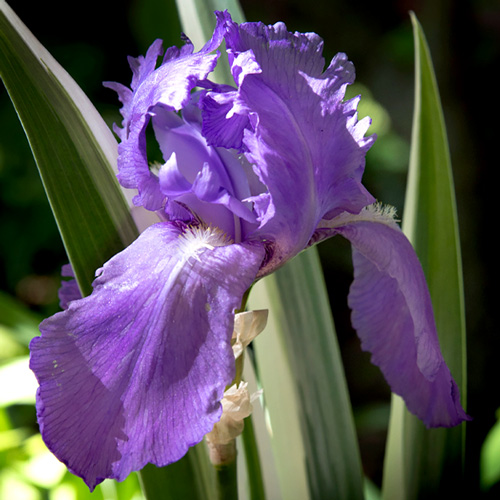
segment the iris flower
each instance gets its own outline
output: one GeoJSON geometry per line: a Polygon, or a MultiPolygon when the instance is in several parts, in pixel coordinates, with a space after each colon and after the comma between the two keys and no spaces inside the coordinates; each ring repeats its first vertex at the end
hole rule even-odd
{"type": "Polygon", "coordinates": [[[356,72],[344,53],[337,54],[326,69],[322,54],[323,42],[316,33],[289,33],[284,24],[234,23],[227,12],[218,12],[214,35],[198,53],[186,37],[183,48],[169,47],[157,68],[157,59],[163,54],[161,40],[154,41],[144,57],[128,59],[133,73],[131,88],[109,82],[122,103],[123,126],[114,128],[120,139],[117,177],[123,187],[138,190],[134,203],[158,214],[159,222],[150,226],[127,248],[98,269],[91,296],[74,300],[66,287],[65,310],[41,322],[41,335],[31,342],[31,366],[38,378],[37,413],[42,435],[50,450],[92,489],[105,478],[121,479],[150,462],[162,467],[179,459],[219,422],[224,389],[234,378],[235,364],[230,342],[235,313],[253,282],[277,269],[307,247],[339,233],[353,244],[354,280],[349,296],[353,326],[395,393],[402,395],[409,409],[428,426],[453,426],[468,418],[459,403],[459,392],[440,352],[428,289],[415,252],[387,209],[374,205],[375,200],[361,183],[366,153],[376,138],[365,135],[371,120],[357,120],[358,97],[344,102],[345,87],[353,83],[356,72]],[[214,84],[208,77],[217,64],[221,41],[225,40],[234,86],[214,84]],[[157,142],[164,160],[151,163],[147,146],[157,142]]]}

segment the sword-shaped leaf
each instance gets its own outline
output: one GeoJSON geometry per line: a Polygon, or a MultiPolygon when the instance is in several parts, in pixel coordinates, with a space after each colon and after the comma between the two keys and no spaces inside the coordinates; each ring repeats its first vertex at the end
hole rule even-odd
{"type": "Polygon", "coordinates": [[[331,498],[346,500],[363,498],[363,478],[357,442],[345,378],[321,267],[316,249],[312,248],[302,253],[281,269],[258,283],[252,291],[249,302],[252,308],[269,307],[268,327],[255,341],[258,375],[262,383],[272,432],[272,441],[283,498],[309,498],[314,499],[331,498]]]}
{"type": "MultiPolygon", "coordinates": [[[[403,229],[414,246],[422,264],[430,290],[442,352],[451,372],[461,391],[461,402],[465,406],[466,397],[466,374],[465,321],[462,274],[456,204],[453,183],[450,156],[440,98],[428,46],[422,29],[416,17],[412,13],[415,47],[415,101],[409,173],[403,222],[403,229]]],[[[427,430],[420,421],[407,412],[399,398],[394,398],[390,426],[387,455],[384,466],[384,500],[399,499],[433,498],[441,492],[446,492],[446,497],[460,491],[463,462],[464,424],[456,428],[427,430]]]]}
{"type": "Polygon", "coordinates": [[[27,136],[68,255],[83,294],[90,293],[95,270],[113,255],[130,243],[138,234],[113,172],[113,166],[116,162],[116,143],[108,127],[83,92],[69,75],[39,43],[4,1],[0,0],[0,75],[14,104],[27,136]]]}

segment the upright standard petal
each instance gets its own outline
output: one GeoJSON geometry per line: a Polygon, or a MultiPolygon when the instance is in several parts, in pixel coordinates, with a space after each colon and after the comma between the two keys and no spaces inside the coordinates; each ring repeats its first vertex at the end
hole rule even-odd
{"type": "Polygon", "coordinates": [[[252,198],[261,225],[253,235],[274,242],[273,254],[262,273],[269,272],[305,248],[321,218],[330,218],[344,211],[356,213],[375,200],[361,184],[366,152],[375,138],[364,138],[368,122],[358,122],[355,109],[357,101],[342,102],[346,86],[354,81],[354,68],[344,54],[338,54],[324,72],[323,41],[314,33],[289,33],[282,22],[268,27],[260,23],[247,23],[240,25],[229,22],[225,38],[233,75],[238,87],[237,92],[226,94],[223,99],[213,93],[208,93],[205,106],[204,129],[208,141],[217,145],[219,139],[225,146],[231,139],[234,148],[239,146],[238,129],[247,159],[254,165],[255,172],[267,190],[252,198]],[[224,111],[226,117],[225,126],[232,130],[223,135],[216,129],[224,126],[221,116],[224,111]],[[242,119],[235,120],[236,115],[248,118],[247,123],[242,119]],[[214,121],[209,128],[207,123],[212,116],[214,121]]]}
{"type": "Polygon", "coordinates": [[[70,302],[68,309],[44,321],[41,325],[42,335],[31,342],[31,366],[41,384],[37,394],[37,413],[42,435],[49,448],[74,473],[82,477],[91,489],[105,478],[124,479],[131,471],[142,469],[149,461],[161,467],[180,459],[190,446],[198,443],[220,418],[220,401],[234,374],[234,360],[231,344],[235,309],[239,307],[243,295],[254,279],[264,255],[262,247],[240,244],[229,244],[226,236],[211,228],[162,222],[148,228],[132,245],[105,264],[93,284],[94,292],[88,297],[70,302]]]}
{"type": "Polygon", "coordinates": [[[349,240],[353,246],[354,280],[349,293],[349,305],[352,310],[352,323],[362,341],[362,348],[372,353],[371,361],[380,368],[394,392],[403,397],[409,410],[420,418],[427,427],[453,426],[470,419],[461,408],[459,390],[441,354],[430,297],[421,266],[411,244],[396,224],[375,213],[365,210],[358,216],[339,217],[335,223],[335,231],[349,240]]]}
{"type": "Polygon", "coordinates": [[[131,91],[119,84],[107,83],[107,86],[117,91],[123,104],[122,112],[123,118],[122,129],[115,129],[122,141],[119,146],[119,171],[118,178],[123,187],[137,188],[139,193],[134,202],[150,210],[158,210],[163,207],[164,200],[156,175],[150,171],[147,155],[145,134],[155,106],[160,106],[167,110],[178,111],[186,105],[190,97],[191,90],[200,82],[206,79],[209,73],[215,68],[219,54],[211,54],[222,42],[225,24],[230,15],[226,13],[217,13],[217,22],[212,39],[198,52],[194,53],[192,44],[185,37],[186,45],[182,48],[171,47],[166,53],[160,66],[155,70],[156,59],[161,53],[161,44],[157,41],[152,45],[145,58],[129,59],[134,74],[131,91]]]}
{"type": "Polygon", "coordinates": [[[183,119],[171,112],[156,108],[153,124],[156,137],[166,163],[159,169],[158,176],[161,193],[171,202],[177,201],[185,204],[200,218],[222,229],[236,241],[243,239],[246,231],[240,229],[239,219],[246,221],[248,226],[256,226],[256,217],[252,210],[251,203],[242,201],[251,195],[246,174],[237,156],[228,150],[209,146],[201,132],[201,117],[192,110],[195,105],[196,99],[191,100],[188,108],[183,108],[183,119]],[[190,118],[186,120],[185,114],[190,118]]]}

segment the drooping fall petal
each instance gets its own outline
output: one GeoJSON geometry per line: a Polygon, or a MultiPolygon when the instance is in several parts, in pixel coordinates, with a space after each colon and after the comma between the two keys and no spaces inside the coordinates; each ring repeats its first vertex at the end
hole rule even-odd
{"type": "Polygon", "coordinates": [[[42,435],[49,448],[74,473],[82,477],[91,489],[105,478],[123,479],[132,471],[140,469],[149,462],[162,466],[180,459],[190,446],[198,443],[220,418],[220,402],[226,385],[231,382],[234,372],[234,360],[231,344],[235,308],[239,307],[244,293],[254,280],[265,251],[259,246],[228,244],[226,236],[213,229],[163,222],[150,227],[131,245],[104,265],[93,285],[95,291],[88,297],[70,302],[68,308],[41,323],[42,335],[31,342],[31,366],[40,383],[37,399],[37,413],[42,435]]]}
{"type": "Polygon", "coordinates": [[[348,239],[353,246],[354,280],[350,290],[348,301],[352,311],[352,323],[361,339],[363,349],[372,353],[371,361],[380,368],[393,391],[404,399],[408,409],[422,420],[427,427],[453,426],[470,419],[461,408],[459,390],[441,354],[430,298],[423,271],[413,248],[396,223],[385,222],[376,216],[373,220],[362,215],[338,223],[335,231],[348,239]]]}

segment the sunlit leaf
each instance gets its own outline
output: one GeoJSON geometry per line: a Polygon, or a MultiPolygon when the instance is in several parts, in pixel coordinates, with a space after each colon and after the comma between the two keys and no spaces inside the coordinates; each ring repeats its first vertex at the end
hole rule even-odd
{"type": "Polygon", "coordinates": [[[249,301],[252,308],[270,307],[268,327],[255,341],[258,375],[262,383],[272,431],[272,437],[283,498],[320,498],[350,499],[363,498],[363,479],[351,408],[321,267],[316,250],[310,249],[301,254],[283,268],[260,282],[253,288],[249,301]]]}
{"type": "MultiPolygon", "coordinates": [[[[461,391],[461,400],[464,407],[466,399],[466,367],[464,301],[460,249],[456,206],[449,150],[440,98],[428,46],[422,29],[416,18],[412,15],[415,45],[415,104],[409,174],[403,222],[403,230],[412,242],[421,261],[428,283],[432,299],[441,348],[445,359],[461,391]]],[[[465,424],[452,429],[437,429],[427,430],[421,422],[407,412],[399,398],[394,396],[387,455],[384,467],[384,500],[395,499],[432,498],[460,492],[463,485],[463,461],[465,424]]]]}
{"type": "Polygon", "coordinates": [[[487,435],[482,447],[481,452],[480,473],[481,485],[483,489],[489,489],[495,484],[500,481],[500,411],[497,412],[498,420],[487,435]]]}
{"type": "Polygon", "coordinates": [[[59,484],[66,473],[67,469],[46,447],[41,438],[40,434],[36,434],[27,440],[24,445],[29,453],[30,458],[18,466],[18,470],[24,475],[27,481],[40,487],[49,489],[59,484]]]}
{"type": "MultiPolygon", "coordinates": [[[[221,11],[228,10],[232,17],[233,21],[240,23],[245,21],[243,12],[239,4],[238,0],[176,0],[176,2],[182,26],[197,49],[199,49],[211,38],[215,24],[215,20],[214,11],[218,10],[221,11]]],[[[221,47],[221,56],[217,65],[216,69],[211,77],[214,82],[233,84],[228,62],[223,50],[225,45],[223,43],[221,47]]]]}
{"type": "Polygon", "coordinates": [[[27,438],[29,434],[27,429],[9,429],[11,430],[0,431],[0,452],[10,449],[14,448],[18,448],[22,444],[23,440],[27,438]]]}
{"type": "Polygon", "coordinates": [[[24,478],[11,469],[0,471],[0,498],[13,498],[27,500],[42,500],[42,493],[34,486],[25,482],[24,478]]]}

